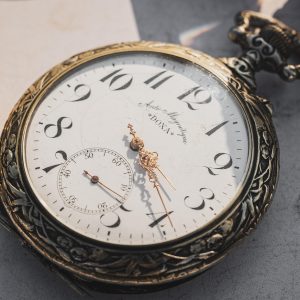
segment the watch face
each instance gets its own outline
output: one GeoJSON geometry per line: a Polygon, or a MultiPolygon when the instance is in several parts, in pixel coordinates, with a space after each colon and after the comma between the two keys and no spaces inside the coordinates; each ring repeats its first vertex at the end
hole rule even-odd
{"type": "Polygon", "coordinates": [[[245,180],[248,168],[249,144],[248,125],[238,100],[217,78],[202,67],[170,55],[138,51],[115,54],[85,63],[56,82],[36,107],[27,125],[24,142],[25,168],[31,188],[44,209],[54,218],[72,231],[101,242],[130,246],[156,245],[185,237],[210,224],[233,205],[245,180]],[[128,124],[132,125],[136,134],[144,143],[144,147],[157,161],[148,171],[141,163],[141,156],[129,146],[132,138],[128,124]]]}

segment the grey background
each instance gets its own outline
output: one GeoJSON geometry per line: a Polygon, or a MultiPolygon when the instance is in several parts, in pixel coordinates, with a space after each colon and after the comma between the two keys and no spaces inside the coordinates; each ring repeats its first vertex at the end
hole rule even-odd
{"type": "MultiPolygon", "coordinates": [[[[300,299],[300,179],[300,141],[299,137],[300,125],[300,87],[299,82],[288,84],[278,79],[276,75],[259,74],[258,79],[259,84],[258,93],[272,100],[274,107],[274,120],[281,148],[281,175],[276,195],[273,204],[255,232],[246,239],[231,252],[226,259],[211,270],[192,280],[177,287],[152,294],[142,295],[119,295],[97,294],[95,299],[123,300],[174,299],[178,300],[211,299],[300,299]]],[[[179,0],[132,0],[139,31],[142,39],[158,40],[179,43],[178,35],[182,32],[196,26],[216,21],[221,21],[220,25],[196,39],[191,46],[216,56],[230,56],[238,54],[239,50],[237,46],[231,44],[226,37],[228,29],[233,25],[232,20],[235,13],[243,9],[259,9],[254,1],[179,0]]],[[[68,285],[54,274],[46,270],[44,266],[26,250],[21,247],[16,237],[4,230],[0,230],[0,299],[89,299],[85,297],[81,297],[71,290],[68,285]]],[[[275,15],[300,30],[300,1],[295,0],[288,3],[275,15]]]]}

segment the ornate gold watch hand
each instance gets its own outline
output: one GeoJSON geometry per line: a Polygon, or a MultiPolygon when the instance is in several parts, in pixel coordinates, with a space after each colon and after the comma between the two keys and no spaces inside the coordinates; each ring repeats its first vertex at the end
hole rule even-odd
{"type": "Polygon", "coordinates": [[[165,212],[172,227],[174,227],[169,214],[164,201],[160,191],[160,186],[156,179],[154,179],[152,181],[152,177],[153,175],[156,178],[156,174],[155,173],[151,176],[149,171],[145,170],[147,171],[150,182],[153,182],[154,183],[154,187],[156,190],[158,194],[165,211],[165,212]]]}
{"type": "Polygon", "coordinates": [[[142,168],[146,171],[150,181],[154,184],[154,188],[155,188],[158,194],[164,208],[166,214],[172,227],[174,227],[168,212],[164,201],[160,191],[160,186],[158,182],[156,174],[154,170],[157,169],[166,180],[170,184],[173,189],[175,189],[174,185],[171,182],[163,173],[158,166],[158,153],[149,151],[144,148],[144,143],[142,139],[136,135],[136,132],[131,124],[129,124],[128,127],[130,129],[130,133],[133,137],[130,144],[132,150],[138,151],[139,157],[139,163],[142,168]]]}
{"type": "Polygon", "coordinates": [[[151,168],[155,168],[165,179],[174,190],[176,190],[175,186],[174,185],[170,179],[166,176],[160,168],[158,164],[158,153],[156,152],[151,152],[147,150],[145,150],[143,140],[139,137],[137,136],[136,132],[133,128],[133,125],[129,124],[128,125],[129,130],[130,128],[130,133],[133,137],[131,142],[130,145],[132,149],[132,150],[140,152],[139,153],[141,166],[146,165],[150,165],[151,168]]]}
{"type": "MultiPolygon", "coordinates": [[[[111,192],[116,195],[123,199],[125,198],[110,188],[105,184],[101,181],[100,180],[98,176],[94,176],[89,173],[88,171],[84,170],[84,175],[85,175],[90,179],[93,184],[97,184],[101,186],[102,187],[103,187],[111,192]]],[[[119,203],[123,203],[122,202],[115,198],[119,203]]]]}

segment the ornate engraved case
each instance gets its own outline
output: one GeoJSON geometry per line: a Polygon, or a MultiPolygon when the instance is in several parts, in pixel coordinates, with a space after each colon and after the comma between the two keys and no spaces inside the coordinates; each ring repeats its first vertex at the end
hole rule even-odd
{"type": "MultiPolygon", "coordinates": [[[[251,86],[227,66],[224,60],[216,59],[197,51],[175,45],[152,42],[135,42],[137,43],[118,44],[85,52],[74,56],[53,68],[39,79],[25,92],[8,119],[1,137],[1,200],[9,219],[6,224],[14,229],[31,249],[69,280],[80,284],[102,289],[106,288],[116,292],[141,292],[161,288],[190,278],[204,271],[222,259],[233,245],[247,235],[256,225],[270,204],[277,183],[279,167],[279,151],[275,132],[272,124],[270,107],[267,101],[255,95],[251,86]],[[44,212],[31,190],[25,174],[22,148],[24,141],[24,128],[34,109],[47,91],[68,72],[91,60],[122,51],[134,51],[159,52],[187,60],[206,69],[218,78],[236,97],[244,113],[249,128],[250,158],[247,178],[231,208],[223,213],[218,219],[203,230],[185,238],[159,247],[138,248],[112,247],[73,234],[44,212]]],[[[3,222],[6,222],[4,214],[3,222]]]]}

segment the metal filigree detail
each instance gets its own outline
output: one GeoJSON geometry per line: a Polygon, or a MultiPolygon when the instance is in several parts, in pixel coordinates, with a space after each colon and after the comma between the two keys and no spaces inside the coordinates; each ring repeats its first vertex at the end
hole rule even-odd
{"type": "Polygon", "coordinates": [[[292,53],[300,53],[300,35],[293,29],[273,18],[267,17],[259,13],[251,11],[243,11],[236,16],[236,24],[229,33],[229,38],[234,42],[240,44],[243,50],[243,54],[239,57],[227,58],[223,60],[254,90],[256,86],[254,77],[254,73],[263,70],[279,74],[284,80],[291,81],[300,78],[300,65],[294,65],[286,63],[289,57],[292,53]]]}
{"type": "Polygon", "coordinates": [[[43,76],[29,88],[11,114],[1,137],[1,164],[0,168],[2,192],[1,198],[7,212],[16,229],[27,242],[31,246],[55,265],[67,271],[76,278],[80,278],[88,282],[109,284],[118,286],[118,291],[130,290],[143,291],[148,287],[173,283],[196,275],[219,261],[234,243],[249,233],[255,226],[269,205],[276,186],[278,174],[278,149],[276,136],[271,121],[271,116],[260,98],[253,95],[248,87],[239,79],[233,76],[232,72],[220,61],[209,56],[183,47],[167,44],[148,42],[137,42],[139,43],[120,44],[83,53],[75,56],[54,68],[43,76]],[[242,189],[241,195],[230,211],[204,231],[198,233],[183,241],[160,248],[133,250],[114,248],[76,236],[42,213],[34,197],[30,195],[28,184],[22,170],[21,150],[20,143],[24,128],[24,118],[29,118],[28,113],[33,105],[40,100],[39,96],[42,91],[48,88],[50,84],[78,65],[95,58],[120,51],[155,51],[178,56],[189,60],[206,68],[226,84],[241,100],[241,104],[247,113],[247,117],[252,131],[254,152],[250,166],[251,171],[248,179],[242,189]]]}

